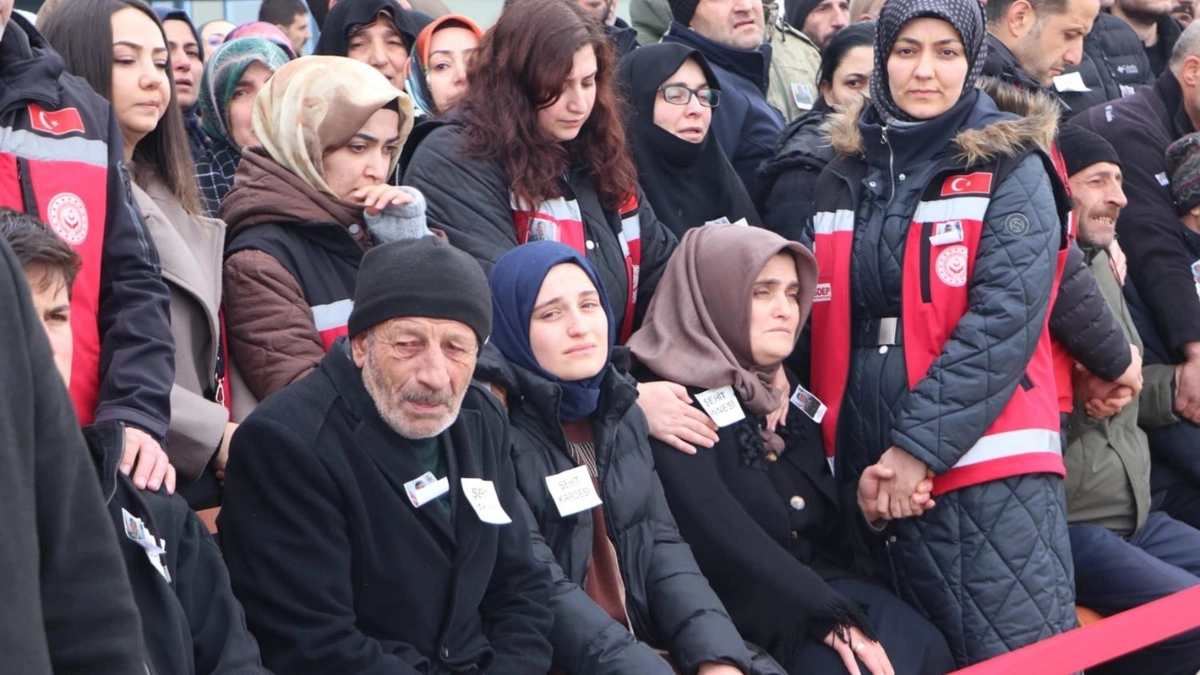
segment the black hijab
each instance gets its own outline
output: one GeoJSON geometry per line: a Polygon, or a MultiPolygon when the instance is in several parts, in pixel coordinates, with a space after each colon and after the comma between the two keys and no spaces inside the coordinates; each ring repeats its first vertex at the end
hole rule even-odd
{"type": "Polygon", "coordinates": [[[391,17],[411,57],[417,36],[421,28],[414,12],[407,11],[395,0],[340,0],[328,13],[323,24],[321,34],[313,54],[332,56],[346,56],[348,52],[348,35],[350,27],[361,24],[368,25],[374,23],[381,12],[387,12],[391,17]]]}
{"type": "Polygon", "coordinates": [[[635,50],[621,60],[617,76],[625,91],[633,113],[627,124],[629,139],[638,168],[639,183],[659,219],[680,237],[688,229],[724,217],[732,223],[743,217],[752,225],[761,226],[761,221],[743,184],[714,137],[711,127],[702,143],[691,143],[656,125],[653,120],[658,88],[690,58],[700,65],[711,88],[719,89],[717,78],[705,58],[699,51],[678,43],[660,43],[645,46],[635,50]]]}

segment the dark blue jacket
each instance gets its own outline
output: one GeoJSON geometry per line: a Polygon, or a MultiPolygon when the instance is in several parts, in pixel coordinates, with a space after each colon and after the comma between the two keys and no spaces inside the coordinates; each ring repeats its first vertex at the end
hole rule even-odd
{"type": "Polygon", "coordinates": [[[769,81],[769,70],[772,54],[770,45],[762,45],[758,50],[745,50],[729,47],[711,40],[674,21],[662,41],[685,44],[703,53],[716,75],[722,91],[720,103],[713,111],[711,131],[715,136],[741,178],[749,194],[755,194],[755,177],[759,165],[773,154],[777,140],[784,127],[784,120],[780,112],[769,104],[766,97],[769,81]]]}

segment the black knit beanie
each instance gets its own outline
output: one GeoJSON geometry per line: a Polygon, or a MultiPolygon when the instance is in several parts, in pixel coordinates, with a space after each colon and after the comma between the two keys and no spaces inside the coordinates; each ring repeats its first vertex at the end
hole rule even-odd
{"type": "Polygon", "coordinates": [[[820,4],[821,0],[788,0],[785,13],[786,22],[797,30],[803,30],[803,26],[809,14],[820,4]]]}
{"type": "Polygon", "coordinates": [[[354,296],[354,306],[348,319],[348,333],[352,337],[380,323],[394,318],[411,317],[454,320],[469,326],[476,334],[481,349],[491,332],[492,304],[487,278],[478,262],[469,255],[431,235],[418,239],[394,242],[374,247],[364,255],[359,269],[354,296]]]}
{"type": "Polygon", "coordinates": [[[1181,138],[1170,145],[1166,152],[1167,172],[1175,201],[1177,213],[1181,215],[1200,205],[1200,133],[1192,133],[1181,138]]]}
{"type": "Polygon", "coordinates": [[[1068,176],[1072,176],[1079,172],[1097,163],[1106,162],[1121,166],[1122,162],[1112,145],[1103,137],[1081,126],[1074,124],[1060,126],[1056,142],[1065,162],[1068,176]]]}
{"type": "Polygon", "coordinates": [[[941,19],[952,25],[959,34],[964,46],[969,67],[963,91],[968,93],[976,82],[982,71],[987,51],[986,39],[987,35],[983,7],[979,0],[888,0],[883,6],[877,19],[874,52],[874,72],[871,78],[870,89],[872,104],[888,118],[909,122],[918,121],[897,106],[891,96],[887,73],[887,62],[895,42],[904,26],[913,20],[924,17],[941,19]]]}
{"type": "Polygon", "coordinates": [[[674,20],[685,26],[689,26],[700,0],[669,0],[670,7],[674,20]]]}

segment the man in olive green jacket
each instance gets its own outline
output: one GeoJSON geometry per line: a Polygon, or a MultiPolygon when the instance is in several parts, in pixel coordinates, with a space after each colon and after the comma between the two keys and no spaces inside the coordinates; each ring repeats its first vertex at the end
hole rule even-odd
{"type": "MultiPolygon", "coordinates": [[[[1075,407],[1066,426],[1066,498],[1078,603],[1108,616],[1200,584],[1200,531],[1152,508],[1150,488],[1150,457],[1147,436],[1140,426],[1153,427],[1174,423],[1174,366],[1148,364],[1142,368],[1143,389],[1136,399],[1129,388],[1104,381],[1078,367],[1075,376],[1075,407]]],[[[1108,141],[1076,125],[1060,127],[1058,142],[1064,157],[1079,224],[1078,239],[1101,291],[1131,341],[1141,352],[1142,345],[1122,291],[1125,280],[1123,256],[1114,240],[1115,222],[1127,201],[1121,186],[1121,161],[1108,141]]],[[[1122,672],[1194,674],[1200,666],[1200,631],[1191,631],[1108,664],[1122,672]]]]}
{"type": "MultiPolygon", "coordinates": [[[[808,112],[819,95],[816,83],[822,55],[815,43],[800,30],[785,23],[779,1],[764,0],[765,26],[764,41],[772,46],[772,52],[767,101],[783,115],[786,124],[808,112]]],[[[631,25],[637,30],[639,45],[658,43],[669,27],[673,16],[667,0],[632,0],[630,4],[631,25]]]]}

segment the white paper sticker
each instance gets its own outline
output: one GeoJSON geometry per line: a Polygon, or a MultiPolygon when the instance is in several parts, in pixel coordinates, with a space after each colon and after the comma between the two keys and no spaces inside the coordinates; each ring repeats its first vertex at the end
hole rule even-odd
{"type": "Polygon", "coordinates": [[[696,394],[696,399],[707,413],[719,427],[725,427],[745,419],[745,414],[733,391],[732,386],[727,386],[710,390],[696,394]]]}
{"type": "Polygon", "coordinates": [[[731,224],[728,218],[724,216],[719,217],[719,218],[705,222],[705,225],[716,225],[731,224]]]}
{"type": "Polygon", "coordinates": [[[1054,88],[1059,92],[1077,92],[1082,93],[1091,91],[1084,82],[1080,73],[1076,72],[1062,74],[1053,77],[1054,88]]]}
{"type": "MultiPolygon", "coordinates": [[[[151,564],[169,584],[172,580],[166,564],[163,558],[165,551],[159,552],[154,552],[147,549],[145,552],[151,564]]],[[[159,547],[165,547],[165,539],[159,543],[159,547]]]]}
{"type": "Polygon", "coordinates": [[[936,224],[935,233],[929,237],[931,245],[936,246],[943,246],[956,243],[961,243],[964,239],[964,235],[961,221],[949,221],[936,224]]]}
{"type": "Polygon", "coordinates": [[[789,401],[815,422],[819,424],[821,423],[827,411],[827,407],[814,395],[798,384],[789,401]]]}
{"type": "Polygon", "coordinates": [[[468,501],[482,522],[501,525],[512,523],[511,519],[500,503],[493,483],[489,480],[463,477],[461,481],[463,491],[468,501]]]}
{"type": "Polygon", "coordinates": [[[125,530],[127,537],[139,545],[149,553],[154,553],[158,554],[165,553],[165,551],[155,538],[149,532],[141,519],[135,517],[125,509],[123,507],[122,514],[125,530]]]}
{"type": "Polygon", "coordinates": [[[436,479],[432,473],[428,471],[421,476],[404,484],[405,491],[414,507],[419,507],[449,492],[448,478],[436,479]]]}
{"type": "Polygon", "coordinates": [[[546,483],[562,518],[588,510],[600,505],[602,501],[597,494],[587,466],[580,466],[545,478],[546,483]]]}
{"type": "Polygon", "coordinates": [[[1165,172],[1162,172],[1155,175],[1156,180],[1159,182],[1161,186],[1165,187],[1170,185],[1170,181],[1165,172]]]}
{"type": "Polygon", "coordinates": [[[1128,97],[1133,95],[1136,93],[1136,89],[1134,87],[1126,85],[1119,85],[1119,90],[1121,97],[1128,97]]]}

